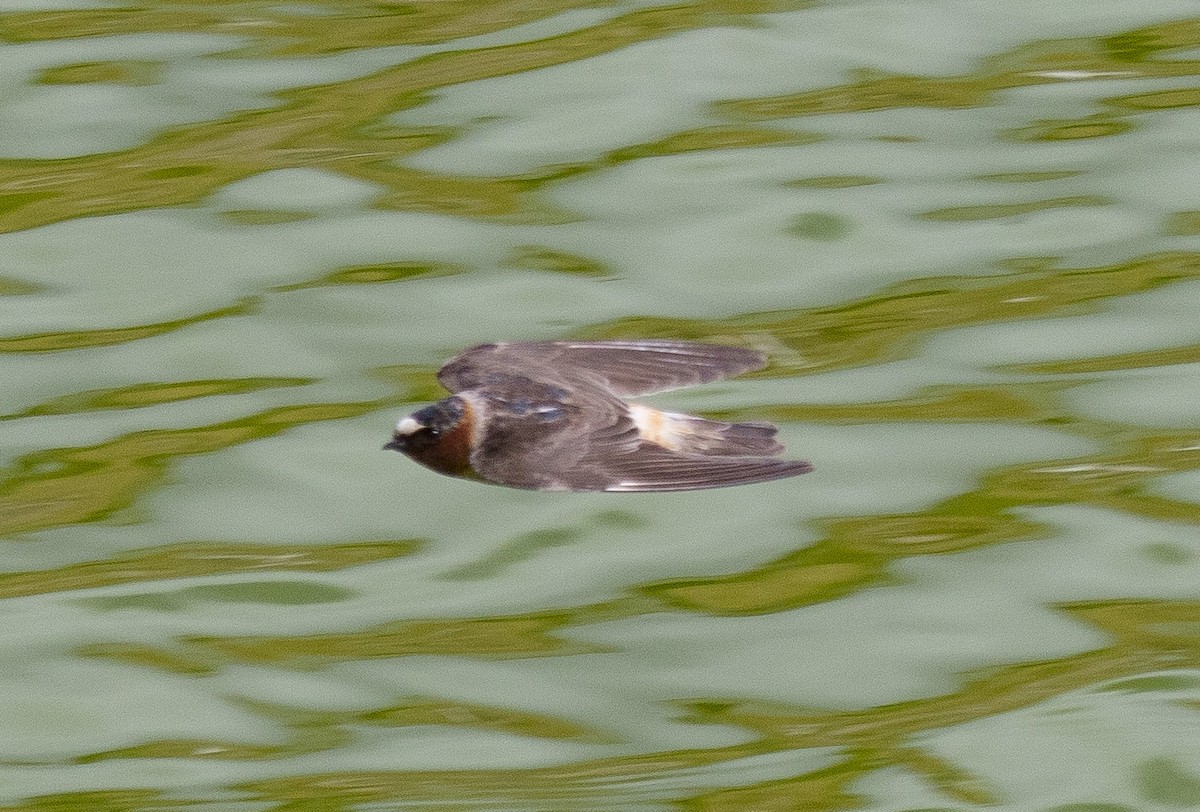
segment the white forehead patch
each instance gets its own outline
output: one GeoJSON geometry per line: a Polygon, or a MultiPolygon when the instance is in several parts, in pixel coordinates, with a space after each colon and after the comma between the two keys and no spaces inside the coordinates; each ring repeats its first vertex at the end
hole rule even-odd
{"type": "Polygon", "coordinates": [[[415,433],[424,427],[419,422],[410,416],[403,418],[397,423],[395,431],[399,434],[407,436],[415,433]]]}

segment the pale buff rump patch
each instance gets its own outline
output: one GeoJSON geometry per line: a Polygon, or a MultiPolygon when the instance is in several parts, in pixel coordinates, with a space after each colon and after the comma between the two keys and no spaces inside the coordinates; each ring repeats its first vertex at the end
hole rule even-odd
{"type": "Polygon", "coordinates": [[[641,437],[645,440],[672,451],[678,451],[687,445],[687,438],[692,433],[687,426],[687,416],[657,410],[637,404],[630,404],[629,412],[641,437]]]}

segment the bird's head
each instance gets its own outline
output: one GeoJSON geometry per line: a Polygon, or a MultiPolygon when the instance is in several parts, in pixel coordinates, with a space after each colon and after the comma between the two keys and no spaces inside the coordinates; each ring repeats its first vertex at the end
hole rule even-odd
{"type": "Polygon", "coordinates": [[[439,472],[454,475],[463,475],[469,471],[474,419],[470,405],[461,397],[451,396],[401,419],[396,426],[391,440],[382,448],[401,452],[423,465],[439,472]]]}

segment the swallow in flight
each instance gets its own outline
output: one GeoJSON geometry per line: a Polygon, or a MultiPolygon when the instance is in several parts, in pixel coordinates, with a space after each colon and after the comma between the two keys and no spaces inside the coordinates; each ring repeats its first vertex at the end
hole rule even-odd
{"type": "Polygon", "coordinates": [[[630,341],[553,341],[483,344],[460,353],[441,368],[437,378],[453,395],[400,420],[386,449],[396,450],[439,473],[529,490],[639,492],[688,490],[748,484],[804,474],[813,468],[808,462],[775,458],[784,448],[775,440],[776,426],[764,422],[728,423],[659,410],[628,402],[626,398],[712,381],[764,367],[766,358],[758,352],[734,347],[682,341],[634,340],[630,341]]]}

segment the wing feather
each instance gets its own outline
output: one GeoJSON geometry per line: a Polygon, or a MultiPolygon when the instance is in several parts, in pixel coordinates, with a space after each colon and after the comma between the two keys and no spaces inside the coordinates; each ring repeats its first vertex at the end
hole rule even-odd
{"type": "Polygon", "coordinates": [[[804,461],[757,457],[710,457],[701,455],[675,453],[650,444],[642,444],[633,453],[607,461],[605,468],[610,480],[603,490],[623,492],[677,491],[730,486],[766,481],[799,475],[812,470],[812,466],[804,461]]]}
{"type": "Polygon", "coordinates": [[[604,386],[613,394],[623,397],[647,394],[690,385],[710,382],[763,367],[767,359],[760,353],[743,348],[683,341],[642,340],[638,341],[553,341],[479,345],[465,351],[449,361],[438,373],[439,380],[451,393],[480,386],[501,377],[515,374],[569,384],[581,377],[604,386]]]}

